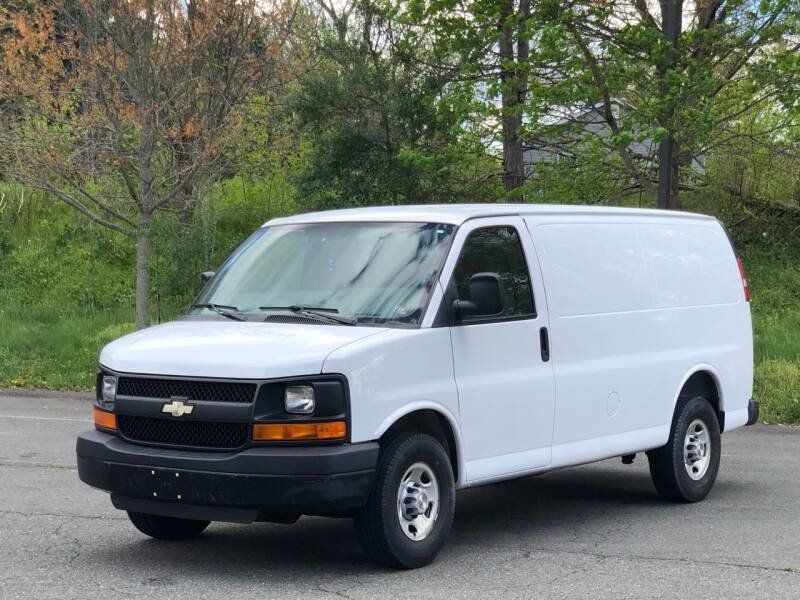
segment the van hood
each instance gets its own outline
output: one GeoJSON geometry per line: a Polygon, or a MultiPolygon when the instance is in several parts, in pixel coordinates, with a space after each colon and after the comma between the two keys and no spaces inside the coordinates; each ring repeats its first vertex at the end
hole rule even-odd
{"type": "Polygon", "coordinates": [[[113,371],[130,373],[201,377],[263,379],[316,374],[321,372],[325,358],[333,351],[359,340],[389,330],[380,328],[301,324],[265,323],[186,319],[151,327],[125,336],[107,345],[101,352],[100,363],[113,371]]]}

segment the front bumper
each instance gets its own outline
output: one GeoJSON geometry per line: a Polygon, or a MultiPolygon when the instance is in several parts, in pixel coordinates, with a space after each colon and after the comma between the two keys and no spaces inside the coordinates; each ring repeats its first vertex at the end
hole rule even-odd
{"type": "Polygon", "coordinates": [[[148,447],[129,443],[114,435],[92,430],[80,434],[77,441],[78,474],[82,481],[94,487],[110,492],[114,506],[120,509],[185,518],[239,522],[262,520],[290,520],[302,514],[340,515],[364,505],[372,487],[379,449],[377,442],[328,446],[302,446],[256,447],[237,452],[201,452],[148,447]]]}

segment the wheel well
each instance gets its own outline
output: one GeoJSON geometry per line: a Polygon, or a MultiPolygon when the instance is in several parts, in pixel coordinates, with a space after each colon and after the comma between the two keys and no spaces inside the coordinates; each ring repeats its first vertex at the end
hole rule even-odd
{"type": "Polygon", "coordinates": [[[449,456],[455,480],[458,481],[458,463],[457,448],[453,431],[449,421],[440,413],[431,409],[425,409],[412,412],[402,417],[391,426],[383,435],[380,440],[381,444],[394,435],[400,432],[407,432],[411,431],[425,433],[437,439],[442,445],[449,456]]]}
{"type": "Polygon", "coordinates": [[[679,399],[689,399],[697,396],[701,396],[709,401],[717,414],[720,427],[720,431],[724,431],[724,411],[721,410],[719,390],[715,380],[709,371],[698,371],[691,376],[684,384],[679,395],[679,399]]]}

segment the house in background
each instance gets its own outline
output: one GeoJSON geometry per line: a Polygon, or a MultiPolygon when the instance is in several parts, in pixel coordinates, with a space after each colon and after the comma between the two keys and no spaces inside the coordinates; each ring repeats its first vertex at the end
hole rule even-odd
{"type": "MultiPolygon", "coordinates": [[[[612,131],[605,117],[603,102],[591,106],[574,109],[567,108],[541,122],[537,136],[526,141],[523,157],[528,180],[535,177],[537,165],[566,161],[574,165],[579,158],[582,144],[598,143],[610,153],[616,152],[611,142],[612,131]]],[[[639,166],[643,172],[655,172],[657,168],[658,143],[652,139],[647,138],[640,140],[632,140],[628,146],[631,157],[639,166]]],[[[612,115],[617,122],[624,122],[631,109],[622,100],[612,99],[612,115]]],[[[696,174],[703,175],[705,171],[702,157],[693,159],[692,168],[696,174]]]]}

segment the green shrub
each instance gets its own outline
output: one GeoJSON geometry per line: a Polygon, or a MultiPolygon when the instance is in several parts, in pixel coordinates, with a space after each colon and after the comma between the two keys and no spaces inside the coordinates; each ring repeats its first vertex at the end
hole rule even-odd
{"type": "Polygon", "coordinates": [[[759,362],[756,367],[754,389],[754,396],[760,402],[761,414],[761,420],[768,422],[793,423],[800,423],[800,361],[785,359],[770,359],[759,362]]]}

